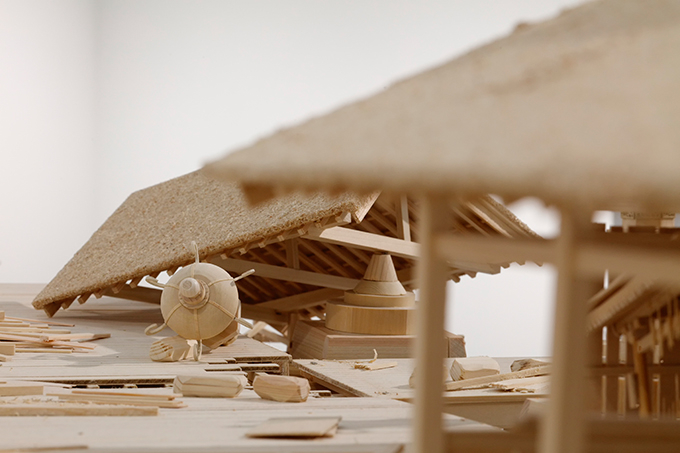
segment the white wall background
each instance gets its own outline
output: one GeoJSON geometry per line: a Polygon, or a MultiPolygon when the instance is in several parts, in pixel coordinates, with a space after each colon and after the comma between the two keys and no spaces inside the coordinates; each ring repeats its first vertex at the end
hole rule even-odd
{"type": "MultiPolygon", "coordinates": [[[[581,0],[370,1],[76,0],[0,0],[0,209],[0,282],[48,282],[129,193],[199,168],[205,161],[274,131],[378,91],[398,79],[433,66],[511,31],[518,22],[546,18],[581,0]]],[[[499,276],[481,276],[454,286],[448,329],[467,335],[469,353],[496,355],[544,355],[550,352],[550,323],[554,277],[549,269],[528,266],[506,270],[499,276]]],[[[554,214],[530,199],[512,207],[538,233],[554,234],[558,224],[554,214]]]]}

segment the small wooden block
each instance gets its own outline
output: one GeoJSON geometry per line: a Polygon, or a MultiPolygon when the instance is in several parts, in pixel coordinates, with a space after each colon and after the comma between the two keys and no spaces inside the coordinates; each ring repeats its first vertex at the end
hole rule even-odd
{"type": "Polygon", "coordinates": [[[8,382],[6,383],[0,384],[0,396],[11,396],[34,395],[42,395],[45,393],[45,389],[44,385],[35,383],[27,382],[8,382]]]}
{"type": "Polygon", "coordinates": [[[453,380],[455,381],[480,377],[500,374],[500,366],[495,360],[489,357],[482,356],[478,357],[474,357],[458,358],[454,359],[450,372],[453,380]]]}
{"type": "Polygon", "coordinates": [[[253,389],[260,397],[264,399],[282,402],[303,402],[307,400],[311,388],[308,380],[303,378],[290,376],[278,376],[263,374],[256,376],[253,382],[253,389]]]}
{"type": "Polygon", "coordinates": [[[0,342],[0,354],[7,355],[5,356],[10,356],[15,355],[16,349],[16,347],[14,343],[2,342],[0,342]]]}
{"type": "Polygon", "coordinates": [[[519,371],[526,369],[549,364],[549,362],[542,361],[535,359],[529,358],[527,359],[521,359],[513,361],[510,368],[512,372],[519,371]]]}
{"type": "Polygon", "coordinates": [[[40,403],[34,403],[0,404],[0,416],[153,416],[158,414],[158,407],[143,407],[116,405],[92,404],[71,403],[59,402],[44,402],[40,403]]]}
{"type": "Polygon", "coordinates": [[[282,437],[286,438],[297,437],[305,438],[326,437],[330,437],[334,436],[337,430],[341,417],[330,417],[326,418],[282,418],[270,419],[245,433],[247,437],[273,437],[278,438],[282,437]]]}
{"type": "Polygon", "coordinates": [[[240,394],[247,384],[247,380],[244,374],[232,374],[234,375],[218,376],[177,376],[173,383],[173,391],[188,397],[220,397],[233,398],[240,394]]]}
{"type": "Polygon", "coordinates": [[[385,369],[396,367],[399,364],[396,362],[375,362],[371,363],[355,363],[354,366],[355,369],[360,369],[370,371],[385,369]]]}

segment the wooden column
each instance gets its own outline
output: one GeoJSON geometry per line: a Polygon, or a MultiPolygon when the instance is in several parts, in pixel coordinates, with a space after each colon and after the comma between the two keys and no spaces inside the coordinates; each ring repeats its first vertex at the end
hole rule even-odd
{"type": "Polygon", "coordinates": [[[435,237],[447,230],[450,209],[445,197],[430,195],[422,200],[420,223],[421,258],[418,262],[419,295],[416,346],[416,376],[415,403],[413,425],[413,452],[422,453],[442,453],[444,449],[444,438],[442,430],[442,416],[443,408],[441,372],[445,353],[443,340],[446,298],[446,286],[448,278],[448,267],[446,261],[436,254],[435,237]]]}
{"type": "Polygon", "coordinates": [[[586,306],[588,282],[578,277],[576,250],[580,231],[587,228],[590,219],[586,216],[577,218],[571,209],[562,209],[561,235],[556,245],[556,264],[558,273],[554,331],[553,360],[553,372],[551,380],[551,393],[548,405],[548,411],[542,423],[538,441],[539,453],[583,453],[585,444],[584,438],[585,428],[585,374],[588,358],[586,336],[586,306]]]}

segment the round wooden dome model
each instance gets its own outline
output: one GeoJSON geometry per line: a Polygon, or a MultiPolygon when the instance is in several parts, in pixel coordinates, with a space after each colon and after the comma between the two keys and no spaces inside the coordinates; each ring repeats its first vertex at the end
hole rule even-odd
{"type": "Polygon", "coordinates": [[[239,305],[238,291],[230,274],[220,267],[207,263],[193,263],[175,273],[165,285],[161,297],[161,311],[166,324],[179,335],[187,339],[201,340],[211,338],[223,332],[237,316],[239,305]]]}

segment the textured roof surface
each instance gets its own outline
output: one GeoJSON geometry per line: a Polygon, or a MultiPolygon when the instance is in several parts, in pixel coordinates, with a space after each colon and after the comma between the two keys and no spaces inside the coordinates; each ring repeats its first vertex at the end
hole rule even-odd
{"type": "Polygon", "coordinates": [[[190,247],[191,241],[196,241],[202,258],[213,254],[333,216],[347,212],[360,221],[376,200],[377,194],[361,196],[347,193],[338,196],[293,194],[253,208],[248,205],[240,188],[235,184],[226,184],[206,178],[198,171],[134,193],[117,209],[34,300],[34,307],[41,308],[51,303],[94,292],[137,277],[156,273],[192,262],[194,258],[190,247]]]}
{"type": "Polygon", "coordinates": [[[241,181],[254,197],[293,187],[375,189],[406,191],[430,190],[451,192],[462,195],[496,193],[510,200],[529,195],[538,196],[551,203],[571,202],[599,209],[680,210],[680,50],[680,0],[608,0],[584,4],[543,23],[518,26],[512,34],[443,65],[400,82],[374,96],[273,135],[205,167],[213,177],[241,181]]]}

